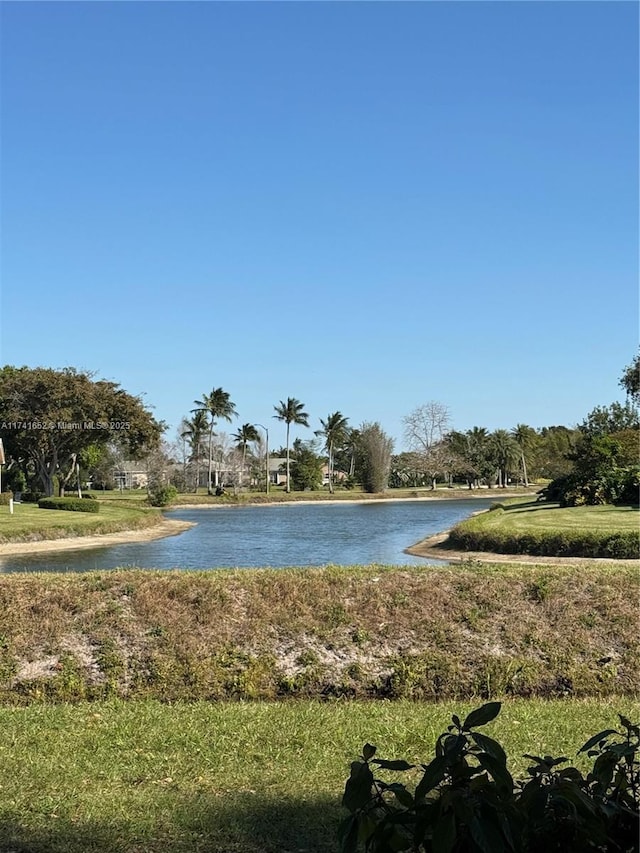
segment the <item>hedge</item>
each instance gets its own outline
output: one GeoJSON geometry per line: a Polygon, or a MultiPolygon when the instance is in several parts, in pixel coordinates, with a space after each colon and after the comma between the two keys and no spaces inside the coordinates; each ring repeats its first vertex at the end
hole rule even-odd
{"type": "MultiPolygon", "coordinates": [[[[451,530],[448,542],[455,548],[466,551],[483,551],[508,554],[525,554],[536,556],[576,557],[622,559],[637,559],[639,555],[639,535],[637,531],[573,530],[562,529],[543,531],[520,532],[501,529],[486,529],[476,517],[460,523],[451,530]]],[[[498,513],[504,509],[497,508],[498,513]]]]}
{"type": "Polygon", "coordinates": [[[98,500],[85,500],[80,498],[66,497],[57,498],[53,497],[39,499],[38,504],[39,508],[46,509],[60,510],[95,513],[99,512],[100,506],[98,500]]]}

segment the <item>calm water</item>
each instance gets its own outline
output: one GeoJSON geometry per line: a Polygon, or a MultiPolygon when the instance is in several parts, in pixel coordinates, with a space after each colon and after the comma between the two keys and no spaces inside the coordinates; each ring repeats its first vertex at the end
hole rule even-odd
{"type": "Polygon", "coordinates": [[[334,564],[425,564],[431,561],[403,553],[403,549],[430,535],[446,529],[474,512],[489,507],[491,499],[462,500],[383,501],[357,504],[274,505],[172,511],[165,513],[167,518],[198,522],[197,526],[179,535],[147,542],[94,549],[19,557],[0,558],[0,572],[51,571],[69,571],[80,572],[120,567],[204,569],[227,567],[277,567],[334,564]]]}

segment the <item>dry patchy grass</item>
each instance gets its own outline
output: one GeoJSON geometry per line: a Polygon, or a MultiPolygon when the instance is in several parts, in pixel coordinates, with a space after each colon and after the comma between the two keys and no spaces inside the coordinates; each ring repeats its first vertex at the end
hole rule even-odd
{"type": "Polygon", "coordinates": [[[639,581],[637,570],[618,562],[594,567],[586,562],[578,567],[489,565],[438,567],[351,567],[195,572],[118,571],[75,575],[13,575],[0,577],[0,701],[69,700],[115,696],[174,700],[267,699],[296,696],[401,697],[431,700],[485,698],[503,695],[554,697],[632,694],[638,689],[640,669],[637,625],[639,581]]]}

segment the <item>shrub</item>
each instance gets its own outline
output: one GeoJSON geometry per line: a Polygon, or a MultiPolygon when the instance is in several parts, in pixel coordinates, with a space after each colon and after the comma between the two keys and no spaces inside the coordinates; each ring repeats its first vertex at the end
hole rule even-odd
{"type": "Polygon", "coordinates": [[[148,501],[152,506],[161,507],[169,505],[176,496],[177,494],[177,490],[173,485],[162,484],[154,487],[149,491],[148,501]]]}
{"type": "Polygon", "coordinates": [[[10,491],[0,492],[0,505],[4,506],[8,506],[11,499],[13,499],[13,492],[10,491]]]}
{"type": "Polygon", "coordinates": [[[21,499],[23,503],[38,503],[44,496],[44,492],[35,491],[31,490],[22,493],[22,497],[21,499]]]}
{"type": "MultiPolygon", "coordinates": [[[[637,531],[575,530],[564,529],[524,532],[511,531],[498,527],[486,529],[481,515],[462,522],[454,527],[449,534],[449,543],[460,550],[471,551],[484,551],[509,554],[526,554],[534,556],[586,557],[612,558],[614,554],[617,559],[638,559],[640,542],[637,531]]],[[[498,507],[497,512],[505,511],[498,507]]]]}
{"type": "Polygon", "coordinates": [[[79,498],[67,497],[55,498],[57,497],[41,498],[38,502],[38,506],[43,509],[47,509],[98,513],[100,508],[98,500],[84,500],[79,498]]]}
{"type": "Polygon", "coordinates": [[[339,832],[341,853],[355,853],[361,843],[367,852],[410,851],[463,853],[533,853],[538,850],[578,853],[589,851],[638,851],[638,807],[640,803],[640,728],[620,715],[621,733],[610,728],[591,737],[579,751],[594,759],[592,769],[585,777],[576,767],[560,767],[569,760],[564,757],[525,755],[531,762],[526,780],[515,782],[507,769],[507,756],[499,742],[475,730],[497,717],[501,703],[493,702],[471,712],[463,722],[454,714],[451,725],[437,739],[433,761],[417,766],[402,760],[375,759],[376,747],[366,743],[360,760],[352,763],[342,802],[351,814],[341,824],[339,832]],[[422,771],[422,775],[412,791],[397,781],[390,783],[374,777],[371,765],[390,772],[422,771]]]}

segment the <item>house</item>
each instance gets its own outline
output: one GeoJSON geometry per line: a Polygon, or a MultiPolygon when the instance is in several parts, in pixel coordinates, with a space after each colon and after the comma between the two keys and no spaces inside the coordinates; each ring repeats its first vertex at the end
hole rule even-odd
{"type": "Polygon", "coordinates": [[[148,482],[148,473],[145,461],[123,461],[114,471],[114,478],[117,489],[136,489],[147,488],[148,482]]]}

